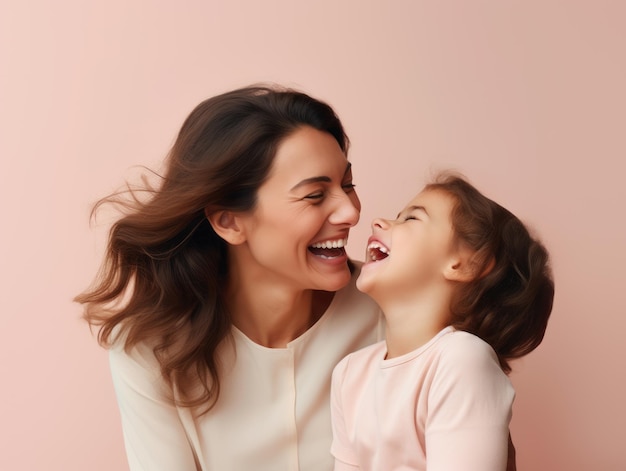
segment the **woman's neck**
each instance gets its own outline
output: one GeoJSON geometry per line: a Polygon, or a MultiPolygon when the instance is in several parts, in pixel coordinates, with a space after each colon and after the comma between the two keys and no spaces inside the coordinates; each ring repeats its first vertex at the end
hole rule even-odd
{"type": "Polygon", "coordinates": [[[309,290],[299,291],[290,290],[283,286],[277,286],[262,282],[253,284],[247,283],[238,283],[227,291],[227,301],[233,325],[246,335],[249,339],[260,345],[270,348],[285,348],[288,343],[305,333],[325,312],[332,299],[333,293],[309,290]]]}

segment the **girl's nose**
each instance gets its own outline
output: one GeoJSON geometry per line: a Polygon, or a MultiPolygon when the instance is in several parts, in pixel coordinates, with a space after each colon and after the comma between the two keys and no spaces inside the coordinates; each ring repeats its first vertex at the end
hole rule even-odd
{"type": "Polygon", "coordinates": [[[389,228],[389,221],[383,218],[375,218],[372,222],[372,228],[373,230],[380,229],[384,229],[382,230],[389,228]]]}

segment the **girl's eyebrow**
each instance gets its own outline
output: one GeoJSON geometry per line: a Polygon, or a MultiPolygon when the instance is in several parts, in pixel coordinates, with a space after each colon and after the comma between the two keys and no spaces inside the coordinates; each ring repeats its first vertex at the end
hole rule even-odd
{"type": "Polygon", "coordinates": [[[418,210],[423,211],[428,217],[429,215],[425,207],[418,205],[413,205],[398,213],[398,214],[396,218],[398,218],[404,213],[409,213],[413,211],[418,210]]]}
{"type": "MultiPolygon", "coordinates": [[[[322,182],[329,183],[332,181],[330,177],[326,176],[317,176],[315,177],[311,177],[303,180],[299,182],[291,188],[292,191],[302,186],[314,183],[322,182]]],[[[345,177],[351,170],[351,164],[352,163],[348,162],[343,176],[345,177]]]]}

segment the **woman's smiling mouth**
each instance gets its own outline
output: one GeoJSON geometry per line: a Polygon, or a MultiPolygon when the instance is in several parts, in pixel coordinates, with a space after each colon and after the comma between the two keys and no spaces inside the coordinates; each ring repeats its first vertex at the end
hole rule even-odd
{"type": "Polygon", "coordinates": [[[313,254],[322,258],[331,259],[345,256],[346,253],[344,248],[347,244],[347,238],[343,238],[345,239],[329,240],[314,243],[307,249],[313,254]]]}

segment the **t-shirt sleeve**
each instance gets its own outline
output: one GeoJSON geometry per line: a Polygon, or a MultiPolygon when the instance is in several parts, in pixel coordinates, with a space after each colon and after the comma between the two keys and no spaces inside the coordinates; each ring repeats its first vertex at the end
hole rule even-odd
{"type": "Polygon", "coordinates": [[[426,454],[429,471],[503,471],[507,469],[509,426],[515,392],[509,379],[502,370],[495,354],[489,345],[473,335],[462,332],[451,334],[449,345],[442,351],[428,397],[428,417],[426,427],[426,454]]]}
{"type": "Polygon", "coordinates": [[[174,404],[168,397],[167,390],[159,370],[158,363],[148,348],[134,348],[129,355],[120,347],[113,347],[109,353],[109,358],[111,371],[121,417],[125,445],[130,471],[197,471],[194,455],[174,404]]]}
{"type": "Polygon", "coordinates": [[[359,469],[355,453],[349,439],[344,415],[344,411],[342,397],[342,385],[349,363],[349,356],[340,361],[333,370],[331,386],[331,416],[333,436],[331,447],[331,452],[335,459],[334,471],[353,471],[359,469]]]}

